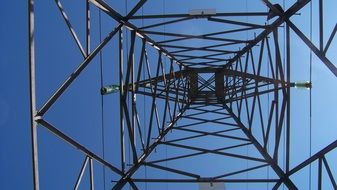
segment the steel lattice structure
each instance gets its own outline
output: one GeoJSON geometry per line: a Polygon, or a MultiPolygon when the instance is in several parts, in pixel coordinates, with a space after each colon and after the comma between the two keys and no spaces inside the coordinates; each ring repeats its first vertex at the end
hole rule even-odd
{"type": "MultiPolygon", "coordinates": [[[[39,189],[38,145],[37,128],[42,127],[47,129],[52,133],[81,151],[85,157],[77,179],[74,183],[74,189],[78,188],[85,170],[89,163],[91,187],[93,190],[93,162],[97,162],[119,177],[112,189],[122,189],[128,184],[134,189],[139,189],[138,184],[143,183],[210,183],[221,182],[238,184],[255,183],[269,183],[272,189],[277,189],[283,184],[289,189],[298,189],[297,184],[291,177],[312,163],[318,162],[317,179],[318,189],[322,188],[322,171],[326,171],[333,188],[337,189],[336,178],[325,155],[337,147],[337,140],[296,166],[291,168],[291,127],[290,98],[291,88],[297,85],[291,79],[292,34],[298,36],[333,74],[337,77],[337,68],[326,55],[337,31],[337,24],[325,44],[323,37],[324,26],[323,13],[323,0],[319,0],[319,46],[315,45],[290,19],[304,7],[309,4],[311,0],[298,0],[286,10],[266,0],[256,1],[267,7],[270,12],[237,12],[225,13],[205,12],[185,14],[145,15],[135,15],[148,1],[140,0],[125,17],[103,0],[90,0],[86,2],[86,46],[82,45],[64,9],[60,0],[54,0],[68,29],[83,57],[83,61],[46,102],[42,107],[36,108],[34,24],[34,0],[29,0],[29,54],[30,76],[31,120],[34,188],[39,189]],[[119,126],[117,132],[120,136],[120,165],[113,164],[64,133],[43,117],[91,62],[114,37],[119,42],[113,46],[118,47],[119,63],[119,126]],[[216,155],[222,158],[251,162],[251,167],[226,170],[221,174],[204,174],[199,171],[162,163],[170,161],[177,162],[205,155],[216,155]],[[229,24],[236,27],[228,30],[199,35],[184,33],[160,32],[152,29],[159,26],[167,26],[197,19],[222,25],[229,24]],[[109,16],[118,23],[94,50],[90,51],[90,7],[94,7],[109,16]],[[145,167],[171,173],[172,178],[139,177],[136,172],[145,167]],[[150,159],[158,147],[167,147],[184,151],[179,153],[150,159]],[[146,96],[150,101],[145,110],[148,115],[146,127],[140,116],[139,97],[146,96]],[[271,24],[235,21],[234,17],[269,17],[271,24]],[[253,172],[262,168],[268,168],[275,174],[268,178],[240,175],[249,172],[253,172]],[[207,46],[193,47],[178,42],[196,39],[210,41],[214,44],[207,46]],[[244,40],[220,36],[227,34],[234,35],[241,32],[250,32],[256,35],[251,39],[244,40]],[[169,20],[145,26],[139,26],[132,21],[142,20],[163,19],[169,20]],[[282,132],[285,138],[285,157],[281,166],[280,147],[282,132]],[[285,30],[285,55],[281,52],[279,30],[285,30]],[[206,146],[213,139],[220,139],[228,144],[223,147],[206,146]],[[126,144],[130,144],[131,158],[126,158],[126,144]],[[124,46],[126,34],[130,36],[129,49],[124,46]],[[243,147],[250,147],[251,155],[241,151],[243,147]],[[208,139],[199,143],[187,143],[200,138],[208,139]],[[167,36],[166,40],[158,41],[156,36],[167,36]],[[198,55],[188,54],[194,51],[206,53],[198,55]],[[154,56],[148,53],[155,50],[155,59],[151,60],[154,56]],[[128,57],[124,59],[127,51],[128,57]]],[[[311,83],[306,83],[307,87],[311,87],[311,83]]]]}

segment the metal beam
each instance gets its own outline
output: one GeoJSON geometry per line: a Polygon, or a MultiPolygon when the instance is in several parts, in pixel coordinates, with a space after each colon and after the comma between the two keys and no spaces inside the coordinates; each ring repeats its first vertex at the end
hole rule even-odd
{"type": "Polygon", "coordinates": [[[34,5],[34,0],[28,0],[28,34],[29,38],[28,43],[29,48],[28,50],[29,78],[29,83],[30,105],[30,120],[31,142],[32,159],[33,175],[33,184],[34,190],[38,190],[40,189],[39,182],[38,149],[37,123],[36,120],[35,116],[37,111],[36,108],[36,85],[35,80],[36,82],[35,75],[35,28],[34,5]]]}
{"type": "Polygon", "coordinates": [[[167,18],[176,18],[192,16],[195,18],[208,18],[209,16],[224,17],[228,17],[239,16],[237,17],[246,16],[267,16],[268,14],[268,12],[232,12],[230,13],[223,13],[207,14],[199,15],[181,14],[169,14],[161,15],[163,14],[157,15],[136,15],[131,17],[131,19],[150,19],[167,18]]]}

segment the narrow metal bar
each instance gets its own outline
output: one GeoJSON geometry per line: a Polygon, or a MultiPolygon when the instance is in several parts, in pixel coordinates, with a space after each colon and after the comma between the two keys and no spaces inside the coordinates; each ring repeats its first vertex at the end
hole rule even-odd
{"type": "Polygon", "coordinates": [[[324,43],[324,23],[323,8],[323,0],[319,0],[319,43],[320,51],[323,51],[324,43]]]}
{"type": "Polygon", "coordinates": [[[269,183],[276,182],[279,180],[277,179],[216,179],[208,178],[190,179],[148,179],[132,178],[132,181],[137,182],[159,183],[215,183],[219,182],[228,183],[269,183]]]}
{"type": "Polygon", "coordinates": [[[90,190],[94,190],[94,174],[93,161],[90,157],[89,159],[89,165],[90,179],[90,190]]]}
{"type": "Polygon", "coordinates": [[[264,164],[260,165],[257,166],[253,167],[252,167],[245,169],[233,172],[232,172],[225,174],[214,177],[214,179],[217,179],[227,177],[238,174],[251,171],[254,170],[268,166],[270,165],[268,164],[264,164]]]}
{"type": "Polygon", "coordinates": [[[90,49],[91,44],[90,29],[90,5],[89,0],[86,0],[86,54],[89,55],[91,50],[90,49]]]}
{"type": "Polygon", "coordinates": [[[267,28],[267,26],[265,25],[261,25],[249,23],[236,21],[232,20],[222,19],[210,17],[206,19],[208,19],[208,21],[210,21],[223,23],[235,25],[244,26],[259,28],[267,28]]]}
{"type": "Polygon", "coordinates": [[[156,27],[164,25],[166,26],[166,25],[180,22],[192,19],[192,17],[184,17],[186,18],[182,18],[168,21],[164,22],[162,22],[155,24],[150,25],[138,28],[141,30],[145,30],[144,29],[156,27]]]}
{"type": "MultiPolygon", "coordinates": [[[[286,124],[286,173],[289,172],[290,164],[290,150],[291,131],[290,133],[291,125],[291,106],[290,102],[291,100],[291,90],[290,85],[287,85],[287,94],[286,99],[287,97],[287,102],[286,119],[287,117],[286,124]]],[[[290,33],[290,29],[288,25],[286,25],[286,66],[287,72],[286,70],[287,75],[286,79],[288,83],[291,81],[291,56],[290,33]]]]}
{"type": "Polygon", "coordinates": [[[141,127],[139,116],[137,109],[137,107],[135,107],[135,112],[137,124],[137,126],[139,134],[140,142],[141,140],[142,149],[145,150],[145,143],[144,141],[142,132],[141,127]]]}
{"type": "Polygon", "coordinates": [[[265,150],[268,144],[269,139],[269,135],[271,127],[273,116],[275,104],[275,101],[272,101],[271,107],[269,115],[267,127],[266,136],[264,144],[264,148],[265,150]]]}
{"type": "Polygon", "coordinates": [[[133,158],[133,162],[136,162],[137,158],[138,160],[137,152],[134,140],[134,134],[132,128],[132,123],[131,123],[132,121],[130,120],[130,116],[127,105],[125,101],[122,101],[124,113],[126,121],[127,128],[128,130],[128,134],[131,146],[132,154],[133,158]]]}
{"type": "MultiPolygon", "coordinates": [[[[280,135],[281,131],[280,128],[283,126],[279,126],[279,91],[277,90],[277,86],[278,85],[274,84],[274,92],[275,110],[275,114],[274,118],[275,126],[275,142],[273,160],[274,158],[277,164],[278,162],[279,144],[280,139],[280,135]]],[[[280,58],[278,48],[278,29],[276,28],[277,29],[273,30],[274,43],[275,47],[275,62],[274,60],[275,68],[275,78],[278,79],[279,79],[279,73],[280,67],[278,66],[282,63],[280,63],[280,58]]]]}
{"type": "MultiPolygon", "coordinates": [[[[186,51],[203,49],[203,50],[217,47],[222,47],[235,44],[237,43],[222,43],[220,44],[211,45],[200,47],[201,48],[195,47],[181,46],[173,45],[163,44],[162,47],[172,48],[183,49],[187,49],[186,51]]],[[[237,51],[233,51],[234,54],[237,51]]]]}
{"type": "Polygon", "coordinates": [[[76,33],[71,24],[70,20],[68,18],[67,14],[66,14],[60,1],[61,0],[55,0],[55,2],[68,28],[81,53],[84,58],[88,55],[87,54],[82,45],[76,33]]]}
{"type": "Polygon", "coordinates": [[[129,183],[131,186],[133,190],[138,190],[138,188],[134,182],[130,181],[129,183]]]}
{"type": "Polygon", "coordinates": [[[80,184],[86,168],[88,162],[90,158],[87,156],[86,156],[81,168],[80,173],[75,184],[74,188],[72,189],[77,190],[78,190],[80,184]]]}
{"type": "Polygon", "coordinates": [[[133,64],[134,56],[135,36],[136,36],[135,31],[131,31],[131,46],[129,52],[129,57],[127,61],[127,68],[125,82],[125,86],[128,88],[125,88],[123,94],[121,103],[123,108],[126,121],[127,128],[128,130],[128,134],[131,146],[133,158],[133,162],[136,162],[137,158],[137,154],[135,140],[135,130],[134,105],[134,99],[133,95],[134,90],[133,79],[133,64]],[[130,77],[131,79],[132,86],[131,93],[132,102],[131,109],[131,118],[130,120],[130,115],[128,107],[126,102],[129,89],[130,81],[130,77]]]}
{"type": "Polygon", "coordinates": [[[135,40],[136,36],[136,32],[134,31],[132,31],[131,34],[131,46],[129,50],[126,51],[129,51],[129,57],[127,59],[127,69],[125,79],[125,84],[127,88],[125,88],[125,93],[123,99],[125,101],[126,101],[128,94],[129,89],[129,85],[132,85],[133,87],[132,79],[132,71],[134,58],[135,40]],[[132,84],[130,84],[130,79],[131,77],[131,82],[132,84]]]}
{"type": "Polygon", "coordinates": [[[274,159],[277,159],[279,147],[280,142],[281,138],[282,128],[283,130],[284,116],[286,111],[285,109],[287,105],[287,98],[285,97],[283,97],[282,102],[280,113],[280,115],[278,117],[278,128],[274,129],[277,130],[277,135],[275,139],[275,144],[274,155],[274,159]]]}
{"type": "MultiPolygon", "coordinates": [[[[125,130],[124,123],[123,104],[121,103],[124,95],[124,88],[120,88],[119,98],[120,98],[120,122],[120,137],[121,165],[121,169],[124,174],[125,171],[125,136],[124,132],[125,130]]],[[[123,59],[124,55],[123,50],[123,29],[120,29],[118,33],[119,37],[119,80],[119,84],[120,86],[124,86],[123,81],[123,59]]]]}
{"type": "Polygon", "coordinates": [[[317,175],[318,179],[317,179],[318,181],[317,183],[318,187],[317,189],[319,190],[322,190],[322,158],[319,158],[318,161],[318,177],[317,175]]]}
{"type": "Polygon", "coordinates": [[[278,190],[279,188],[282,184],[282,180],[279,180],[274,186],[272,189],[273,190],[278,190]]]}
{"type": "MultiPolygon", "coordinates": [[[[140,81],[142,68],[143,68],[144,57],[146,45],[146,42],[143,38],[142,43],[142,48],[139,62],[138,69],[137,77],[136,82],[137,80],[136,84],[136,88],[135,89],[137,93],[138,90],[140,81]]],[[[145,79],[145,76],[144,77],[145,79]]]]}
{"type": "MultiPolygon", "coordinates": [[[[210,16],[217,16],[215,17],[224,16],[226,17],[231,16],[266,16],[269,14],[266,12],[236,12],[231,13],[221,13],[211,14],[195,15],[194,17],[202,18],[206,18],[210,16]]],[[[158,15],[136,15],[131,17],[130,19],[150,19],[167,18],[174,18],[185,17],[192,16],[189,14],[167,14],[163,15],[162,14],[158,15]]]]}
{"type": "Polygon", "coordinates": [[[28,39],[29,37],[28,43],[29,47],[28,51],[29,61],[28,59],[29,69],[29,82],[30,104],[30,119],[31,141],[31,146],[33,174],[33,184],[34,190],[38,190],[40,189],[39,182],[38,149],[38,144],[37,139],[38,141],[37,130],[37,123],[35,119],[36,113],[37,113],[36,106],[36,85],[35,80],[36,82],[35,75],[35,23],[34,4],[35,4],[34,0],[28,0],[28,39]]]}
{"type": "MultiPolygon", "coordinates": [[[[136,141],[137,143],[136,132],[136,112],[136,100],[137,96],[135,92],[135,70],[134,65],[135,63],[134,52],[135,54],[134,49],[133,49],[131,54],[131,50],[129,55],[131,59],[129,60],[131,63],[132,64],[128,66],[131,66],[131,82],[132,86],[131,89],[131,93],[132,111],[131,116],[132,120],[132,124],[133,136],[134,140],[132,141],[135,143],[135,147],[137,147],[136,141]]],[[[134,48],[135,44],[135,38],[132,43],[133,43],[133,48],[134,48]]]]}
{"type": "Polygon", "coordinates": [[[164,90],[166,93],[165,97],[166,97],[164,105],[163,115],[162,120],[161,129],[163,132],[165,125],[166,118],[168,107],[168,86],[167,81],[165,75],[164,67],[161,59],[159,63],[160,64],[161,70],[164,80],[163,79],[164,85],[164,90]]]}
{"type": "Polygon", "coordinates": [[[272,58],[271,51],[269,43],[269,41],[268,37],[264,40],[266,40],[267,50],[269,61],[270,70],[272,74],[272,78],[277,80],[277,78],[276,78],[274,69],[273,62],[272,58]]]}
{"type": "MultiPolygon", "coordinates": [[[[166,91],[167,100],[169,100],[169,91],[171,87],[172,89],[171,85],[172,87],[171,77],[167,78],[168,82],[167,80],[168,85],[166,91]]],[[[170,59],[170,68],[169,72],[170,76],[173,76],[174,78],[174,74],[173,61],[174,60],[170,59]]],[[[173,121],[174,113],[172,113],[171,108],[170,102],[168,102],[168,107],[170,119],[170,121],[173,121]]],[[[175,82],[174,80],[173,83],[175,82]]]]}
{"type": "MultiPolygon", "coordinates": [[[[155,101],[156,97],[154,96],[156,93],[157,89],[157,85],[158,81],[156,79],[155,81],[155,85],[153,95],[154,93],[152,100],[150,117],[148,131],[147,137],[147,141],[146,148],[149,148],[150,144],[151,137],[152,131],[152,127],[153,117],[155,109],[155,101]]],[[[157,69],[156,74],[156,78],[158,78],[160,66],[159,61],[161,58],[161,53],[159,50],[157,69]]],[[[149,66],[148,67],[149,69],[149,66]]]]}
{"type": "Polygon", "coordinates": [[[89,150],[85,147],[68,136],[43,119],[39,119],[37,122],[47,129],[52,133],[61,139],[78,149],[91,158],[94,159],[100,163],[104,165],[110,169],[117,174],[121,175],[123,174],[120,170],[97,155],[89,150]]]}
{"type": "Polygon", "coordinates": [[[278,69],[278,73],[280,77],[281,82],[282,81],[285,81],[284,72],[282,64],[280,48],[279,44],[278,35],[278,31],[277,29],[273,32],[274,36],[273,34],[274,37],[275,55],[276,62],[275,60],[276,66],[278,69]]]}
{"type": "Polygon", "coordinates": [[[329,177],[334,189],[337,190],[337,185],[331,170],[329,165],[324,155],[323,158],[323,162],[324,164],[329,177]]]}
{"type": "Polygon", "coordinates": [[[149,166],[154,168],[162,170],[167,171],[178,174],[194,178],[198,178],[196,179],[200,178],[200,175],[198,175],[191,173],[180,170],[175,169],[171,168],[158,165],[157,164],[149,163],[145,162],[147,163],[144,163],[145,166],[149,166]]]}
{"type": "Polygon", "coordinates": [[[111,17],[118,22],[121,22],[123,20],[123,16],[121,15],[116,11],[110,7],[102,0],[91,0],[89,1],[99,8],[102,11],[109,15],[111,17]]]}
{"type": "Polygon", "coordinates": [[[323,54],[326,54],[328,50],[335,35],[337,31],[337,24],[336,24],[332,32],[326,45],[323,52],[325,53],[323,54]]]}
{"type": "Polygon", "coordinates": [[[124,20],[129,20],[142,6],[148,1],[146,0],[139,0],[138,2],[134,7],[128,14],[124,20]]]}

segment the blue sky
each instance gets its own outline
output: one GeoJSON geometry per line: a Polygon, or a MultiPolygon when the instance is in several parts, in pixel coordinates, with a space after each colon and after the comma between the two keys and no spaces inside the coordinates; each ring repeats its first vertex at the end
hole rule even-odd
{"type": "MultiPolygon", "coordinates": [[[[22,0],[5,1],[0,8],[0,16],[3,22],[0,32],[0,49],[2,53],[0,57],[0,78],[2,82],[0,88],[0,189],[32,189],[32,183],[29,114],[27,19],[27,2],[22,0]]],[[[36,8],[37,94],[37,103],[39,108],[83,59],[72,39],[53,1],[37,1],[36,8]]],[[[48,113],[44,117],[62,131],[76,139],[98,154],[102,156],[101,137],[101,110],[99,90],[100,86],[99,59],[95,58],[92,63],[81,75],[48,113]]],[[[337,97],[336,82],[335,76],[313,54],[312,125],[312,152],[314,153],[335,140],[337,135],[335,115],[337,114],[335,97],[337,97]]],[[[41,127],[39,131],[39,141],[41,185],[42,189],[64,189],[72,187],[84,157],[81,153],[52,135],[45,129],[41,127]]],[[[309,90],[296,90],[292,91],[292,146],[293,158],[292,167],[304,160],[309,154],[309,90]]],[[[192,4],[188,1],[165,1],[165,9],[163,9],[163,0],[149,0],[144,7],[144,14],[161,14],[165,12],[184,13],[191,9],[200,8],[216,8],[218,12],[235,11],[244,11],[247,7],[239,5],[245,4],[245,0],[225,6],[222,1],[214,1],[211,6],[208,1],[192,4]],[[176,8],[177,3],[181,5],[176,8]]],[[[105,156],[108,161],[117,165],[119,161],[118,139],[116,135],[118,127],[118,94],[113,94],[104,98],[105,156]]],[[[305,81],[309,79],[309,51],[294,33],[292,33],[292,81],[305,81]]],[[[118,53],[116,48],[117,38],[113,38],[103,51],[104,85],[118,83],[118,53]]],[[[62,1],[83,44],[84,42],[84,11],[84,2],[62,1]]],[[[332,8],[337,6],[335,1],[327,0],[325,6],[326,11],[325,30],[325,43],[336,23],[337,17],[332,8]]],[[[295,16],[291,19],[309,38],[309,5],[301,11],[301,16],[295,16]]],[[[209,30],[201,27],[196,22],[188,25],[181,25],[178,32],[173,27],[159,28],[157,30],[183,33],[186,27],[196,33],[203,33],[209,30]]],[[[97,9],[92,9],[93,18],[92,49],[99,44],[97,14],[97,9]]],[[[103,14],[102,20],[104,37],[117,23],[103,14]]],[[[308,186],[307,181],[308,169],[293,178],[305,190],[308,186]]],[[[102,189],[102,170],[100,165],[95,164],[96,177],[95,182],[97,189],[102,189]]],[[[247,10],[254,10],[267,11],[258,1],[248,1],[247,10]]],[[[125,10],[124,1],[108,1],[112,7],[124,14],[125,10]]],[[[326,56],[336,64],[336,38],[326,56]]],[[[317,14],[313,19],[313,42],[318,45],[317,14]]],[[[333,171],[337,172],[336,164],[332,160],[337,155],[335,150],[328,155],[333,171]]],[[[107,187],[111,186],[110,180],[118,177],[107,171],[106,183],[107,187]]],[[[152,100],[139,96],[140,102],[140,108],[152,100]]],[[[165,150],[174,154],[175,150],[159,149],[157,155],[166,156],[165,150]]],[[[150,58],[154,63],[156,58],[153,50],[149,50],[150,58]]],[[[128,10],[135,5],[136,1],[128,1],[128,10]]],[[[170,176],[169,174],[152,172],[152,175],[170,176]]],[[[314,13],[317,13],[317,0],[313,2],[314,13]]],[[[199,45],[203,42],[193,41],[190,45],[199,45]]],[[[152,76],[155,72],[155,66],[151,65],[152,76]]],[[[294,1],[287,1],[286,7],[290,6],[294,1]]],[[[89,184],[84,179],[83,188],[89,184]]],[[[135,21],[136,25],[141,25],[140,21],[135,21]]],[[[139,176],[143,175],[145,171],[141,170],[139,176]]],[[[145,20],[144,25],[152,23],[145,20]]],[[[144,118],[148,113],[139,115],[144,118]]],[[[260,175],[265,175],[265,171],[261,171],[260,175]]],[[[283,1],[273,1],[281,4],[283,1]]],[[[167,61],[165,68],[168,72],[167,61]]],[[[221,28],[212,28],[216,31],[221,28]]],[[[244,34],[241,38],[247,38],[244,34]]],[[[179,164],[190,164],[187,162],[179,164]]]]}

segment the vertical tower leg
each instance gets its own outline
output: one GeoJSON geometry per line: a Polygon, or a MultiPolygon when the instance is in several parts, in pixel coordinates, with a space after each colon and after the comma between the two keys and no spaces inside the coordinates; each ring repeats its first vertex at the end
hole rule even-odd
{"type": "Polygon", "coordinates": [[[39,180],[38,159],[38,153],[37,132],[37,123],[35,119],[36,113],[36,97],[35,92],[36,94],[35,79],[35,55],[34,26],[34,0],[28,0],[28,20],[29,26],[28,30],[29,34],[29,68],[29,74],[30,96],[30,105],[31,133],[31,137],[32,153],[33,175],[33,182],[34,188],[35,190],[39,190],[39,180]]]}

